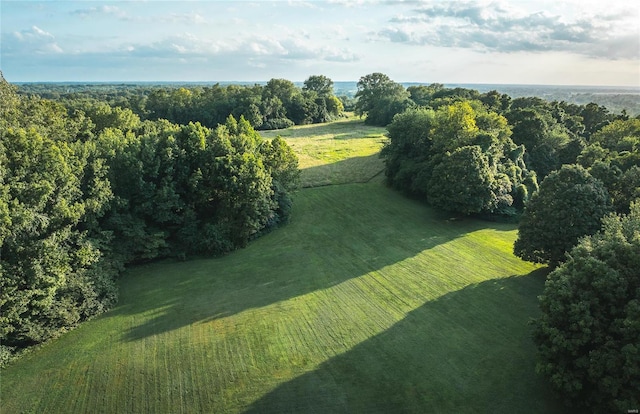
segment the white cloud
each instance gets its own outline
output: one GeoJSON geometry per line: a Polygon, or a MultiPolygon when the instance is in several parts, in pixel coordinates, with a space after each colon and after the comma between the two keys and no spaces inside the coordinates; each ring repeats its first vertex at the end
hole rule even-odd
{"type": "Polygon", "coordinates": [[[121,19],[126,20],[130,19],[127,13],[122,10],[116,6],[102,5],[101,6],[79,9],[74,10],[70,12],[70,14],[79,16],[83,18],[88,18],[93,16],[97,17],[106,16],[112,16],[121,19]]]}
{"type": "Polygon", "coordinates": [[[311,9],[318,9],[319,7],[315,4],[311,2],[307,1],[297,0],[288,0],[288,5],[294,7],[299,7],[311,9]]]}
{"type": "Polygon", "coordinates": [[[191,13],[172,13],[166,16],[162,16],[155,20],[161,23],[176,23],[191,24],[196,25],[205,24],[209,23],[208,19],[198,13],[193,12],[191,13]]]}
{"type": "Polygon", "coordinates": [[[377,1],[373,0],[328,0],[327,3],[330,4],[342,6],[347,7],[357,7],[365,5],[368,3],[371,4],[377,3],[377,1]]]}
{"type": "Polygon", "coordinates": [[[261,59],[273,61],[277,59],[293,61],[318,60],[318,61],[349,62],[358,60],[358,56],[348,49],[324,45],[317,46],[306,40],[297,39],[287,36],[280,38],[263,35],[247,36],[232,42],[199,37],[190,33],[183,34],[166,38],[148,45],[143,44],[137,45],[131,44],[121,48],[121,50],[129,53],[131,57],[139,57],[165,59],[171,59],[176,56],[184,58],[218,57],[250,59],[254,63],[261,59]]]}
{"type": "Polygon", "coordinates": [[[56,42],[54,35],[34,25],[29,29],[14,32],[7,36],[3,42],[3,50],[10,54],[14,53],[29,54],[35,53],[38,54],[63,53],[62,49],[56,42]]]}
{"type": "Polygon", "coordinates": [[[32,2],[3,2],[1,55],[6,74],[24,79],[67,79],[228,79],[266,79],[273,77],[303,78],[310,73],[323,73],[338,79],[355,79],[365,73],[381,71],[398,80],[447,82],[453,81],[555,82],[568,82],[566,72],[578,81],[596,84],[624,83],[637,85],[640,49],[640,10],[634,1],[570,0],[460,0],[345,0],[267,1],[119,2],[109,0],[104,2],[45,2],[34,8],[32,2]]]}
{"type": "Polygon", "coordinates": [[[462,1],[449,1],[445,2],[429,2],[413,10],[411,14],[399,14],[389,19],[387,27],[371,33],[371,40],[385,39],[391,42],[412,44],[475,49],[481,51],[510,53],[524,51],[534,52],[559,51],[607,59],[640,58],[640,28],[634,18],[638,17],[637,9],[631,12],[631,21],[628,14],[614,10],[598,15],[586,15],[576,10],[575,16],[563,16],[545,11],[527,11],[510,5],[497,2],[486,3],[462,1]]]}

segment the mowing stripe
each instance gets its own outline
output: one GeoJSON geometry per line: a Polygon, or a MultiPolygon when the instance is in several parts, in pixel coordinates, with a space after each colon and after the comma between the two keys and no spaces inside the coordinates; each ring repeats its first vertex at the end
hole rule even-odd
{"type": "Polygon", "coordinates": [[[253,412],[560,412],[533,370],[533,349],[525,322],[537,312],[536,298],[544,281],[531,273],[539,267],[521,261],[510,253],[515,234],[513,226],[472,220],[453,220],[374,182],[303,190],[296,194],[294,213],[289,225],[252,242],[247,248],[221,258],[151,264],[131,269],[121,282],[121,301],[115,309],[39,349],[2,371],[2,413],[37,412],[128,412],[179,413],[202,412],[230,413],[253,412]]]}

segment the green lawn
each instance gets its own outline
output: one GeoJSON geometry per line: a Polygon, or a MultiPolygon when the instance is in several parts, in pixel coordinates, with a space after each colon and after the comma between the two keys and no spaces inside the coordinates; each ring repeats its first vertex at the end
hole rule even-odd
{"type": "Polygon", "coordinates": [[[266,138],[272,138],[279,135],[291,146],[298,156],[301,170],[301,187],[314,187],[323,185],[359,182],[366,182],[384,170],[384,165],[379,156],[379,152],[387,138],[385,128],[365,125],[362,119],[352,116],[327,124],[318,124],[294,127],[283,130],[269,131],[261,131],[261,135],[266,138]]]}
{"type": "Polygon", "coordinates": [[[536,296],[543,290],[544,270],[511,255],[515,233],[514,226],[446,216],[385,187],[380,178],[368,182],[303,189],[295,195],[292,223],[251,243],[248,247],[222,258],[158,263],[132,268],[121,281],[121,300],[116,308],[30,353],[1,372],[1,413],[197,413],[397,413],[401,412],[522,413],[565,413],[550,393],[543,379],[534,373],[534,349],[527,321],[538,313],[536,296]]]}

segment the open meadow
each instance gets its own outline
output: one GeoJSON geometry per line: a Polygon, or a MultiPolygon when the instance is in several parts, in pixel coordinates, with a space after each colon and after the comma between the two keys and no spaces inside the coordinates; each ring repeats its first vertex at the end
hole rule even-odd
{"type": "Polygon", "coordinates": [[[361,120],[352,118],[325,125],[312,125],[277,131],[295,150],[301,161],[303,188],[295,194],[291,223],[226,256],[178,262],[158,262],[131,268],[120,281],[120,301],[113,310],[32,351],[1,372],[1,413],[402,413],[566,413],[550,392],[544,379],[534,373],[535,351],[527,321],[538,314],[537,300],[545,279],[545,269],[518,259],[511,253],[516,234],[515,225],[454,217],[432,209],[385,186],[381,173],[383,165],[376,155],[384,140],[384,129],[364,126],[361,120]]]}
{"type": "Polygon", "coordinates": [[[314,124],[294,127],[282,130],[260,131],[261,135],[266,138],[282,137],[298,156],[301,173],[301,184],[303,188],[335,184],[358,183],[366,182],[384,170],[384,163],[379,157],[379,153],[386,139],[386,130],[382,127],[364,125],[363,120],[349,113],[348,118],[340,119],[328,124],[314,124]]]}

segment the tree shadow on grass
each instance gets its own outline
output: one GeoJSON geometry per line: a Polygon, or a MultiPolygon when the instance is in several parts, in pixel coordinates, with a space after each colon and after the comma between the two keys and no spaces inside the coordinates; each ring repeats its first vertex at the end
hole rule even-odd
{"type": "Polygon", "coordinates": [[[104,316],[132,315],[131,326],[122,339],[129,341],[138,340],[197,323],[217,320],[254,308],[260,308],[332,286],[399,262],[476,230],[489,228],[508,232],[514,227],[471,220],[446,221],[429,208],[377,183],[368,183],[307,189],[297,193],[291,221],[288,225],[254,241],[246,248],[220,258],[150,264],[132,269],[121,282],[121,298],[118,307],[104,316]]]}
{"type": "Polygon", "coordinates": [[[433,412],[462,413],[567,413],[543,379],[535,373],[535,348],[530,338],[529,318],[538,315],[537,296],[542,290],[547,270],[543,269],[526,275],[491,280],[466,287],[424,304],[386,331],[361,343],[345,353],[323,363],[314,370],[281,385],[254,403],[246,413],[429,413],[433,412]]]}
{"type": "Polygon", "coordinates": [[[365,183],[369,181],[373,178],[383,173],[384,169],[384,162],[380,159],[379,152],[368,156],[351,157],[341,161],[305,168],[301,170],[301,187],[306,188],[340,184],[359,183],[365,183]]]}

